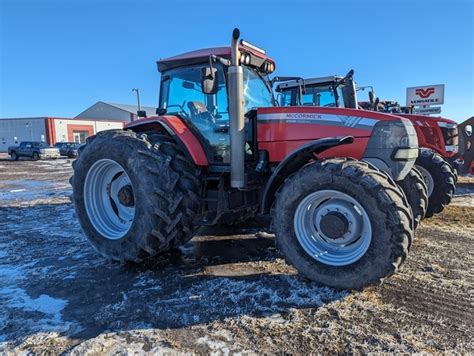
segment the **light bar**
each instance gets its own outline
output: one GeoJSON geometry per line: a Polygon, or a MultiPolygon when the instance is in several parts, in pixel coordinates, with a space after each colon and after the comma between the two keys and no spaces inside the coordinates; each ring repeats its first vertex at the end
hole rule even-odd
{"type": "Polygon", "coordinates": [[[266,53],[266,51],[265,50],[258,47],[247,42],[243,40],[241,40],[240,43],[242,46],[247,47],[256,51],[263,54],[264,56],[266,53]]]}

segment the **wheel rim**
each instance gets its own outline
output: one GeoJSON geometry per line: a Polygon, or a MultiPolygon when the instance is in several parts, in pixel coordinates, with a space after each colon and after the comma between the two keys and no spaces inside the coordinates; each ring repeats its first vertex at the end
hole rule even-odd
{"type": "Polygon", "coordinates": [[[430,197],[434,189],[434,180],[432,176],[428,170],[421,166],[416,165],[416,168],[420,171],[427,186],[427,191],[428,197],[430,197]]]}
{"type": "Polygon", "coordinates": [[[133,187],[129,177],[121,165],[114,161],[109,159],[101,159],[93,164],[89,170],[86,177],[84,187],[84,198],[86,211],[91,223],[98,232],[104,237],[110,240],[115,240],[121,238],[130,230],[135,214],[135,201],[133,193],[133,187]]]}
{"type": "Polygon", "coordinates": [[[313,193],[304,198],[297,207],[294,218],[294,227],[297,239],[301,246],[311,257],[320,262],[332,266],[344,266],[358,261],[366,252],[370,245],[372,237],[372,228],[370,220],[366,211],[355,199],[344,193],[333,190],[322,190],[313,193]]]}

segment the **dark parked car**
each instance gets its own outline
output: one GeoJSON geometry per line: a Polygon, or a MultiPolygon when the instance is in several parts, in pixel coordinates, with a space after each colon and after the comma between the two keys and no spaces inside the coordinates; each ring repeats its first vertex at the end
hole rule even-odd
{"type": "Polygon", "coordinates": [[[8,153],[11,157],[12,160],[17,160],[21,157],[29,157],[35,160],[51,158],[51,159],[55,159],[60,157],[59,149],[55,147],[51,146],[46,143],[42,142],[36,142],[22,141],[19,146],[10,146],[8,149],[8,153]]]}
{"type": "Polygon", "coordinates": [[[78,156],[78,150],[81,145],[81,144],[73,142],[59,142],[54,145],[59,149],[61,156],[66,156],[70,158],[74,158],[78,156]]]}

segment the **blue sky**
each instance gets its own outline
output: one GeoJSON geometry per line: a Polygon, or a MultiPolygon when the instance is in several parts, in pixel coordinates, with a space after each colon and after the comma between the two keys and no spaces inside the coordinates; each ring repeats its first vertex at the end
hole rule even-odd
{"type": "Polygon", "coordinates": [[[277,61],[277,75],[320,76],[345,73],[353,67],[358,85],[374,85],[379,97],[405,102],[405,87],[420,85],[445,83],[446,91],[442,115],[460,122],[474,114],[474,2],[470,0],[422,1],[267,1],[152,1],[138,0],[118,1],[0,0],[0,62],[0,117],[47,116],[71,117],[99,100],[135,104],[132,88],[140,87],[142,105],[156,106],[159,80],[155,62],[160,58],[199,48],[228,44],[232,30],[236,25],[241,29],[242,37],[267,49],[268,54],[277,61]]]}

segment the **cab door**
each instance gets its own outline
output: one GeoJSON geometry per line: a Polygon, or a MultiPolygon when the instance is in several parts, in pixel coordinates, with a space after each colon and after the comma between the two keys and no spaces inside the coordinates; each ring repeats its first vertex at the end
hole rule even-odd
{"type": "Polygon", "coordinates": [[[20,144],[19,151],[19,155],[24,156],[29,156],[33,153],[31,153],[32,147],[32,143],[30,142],[23,142],[20,144]]]}

